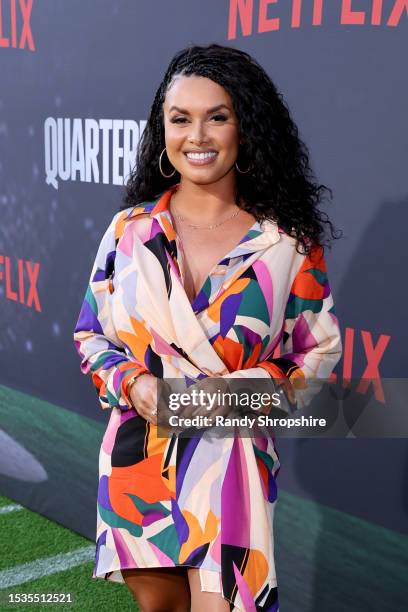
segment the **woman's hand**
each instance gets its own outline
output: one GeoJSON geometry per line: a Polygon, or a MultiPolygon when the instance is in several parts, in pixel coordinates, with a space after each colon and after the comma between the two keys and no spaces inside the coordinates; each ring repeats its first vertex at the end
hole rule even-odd
{"type": "Polygon", "coordinates": [[[163,382],[152,374],[145,373],[138,376],[138,377],[130,389],[130,399],[135,409],[141,416],[152,424],[157,425],[157,413],[159,396],[161,395],[162,386],[163,382]]]}
{"type": "Polygon", "coordinates": [[[203,416],[214,417],[217,415],[221,415],[225,416],[231,412],[232,408],[225,400],[224,394],[229,391],[228,381],[220,377],[208,377],[201,380],[188,388],[186,392],[190,394],[192,399],[190,404],[182,408],[182,417],[188,417],[203,416]]]}

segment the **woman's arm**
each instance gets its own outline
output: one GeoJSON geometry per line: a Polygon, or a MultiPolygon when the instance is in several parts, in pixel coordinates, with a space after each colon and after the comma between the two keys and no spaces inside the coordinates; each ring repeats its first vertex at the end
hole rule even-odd
{"type": "Polygon", "coordinates": [[[117,212],[101,240],[91,274],[89,283],[74,332],[74,342],[81,359],[81,371],[85,374],[91,373],[92,380],[97,390],[102,409],[117,407],[125,411],[133,406],[127,392],[127,387],[134,377],[144,373],[148,373],[148,369],[133,356],[129,356],[126,352],[124,343],[119,339],[112,321],[110,305],[110,296],[113,291],[112,280],[116,250],[116,228],[118,219],[121,214],[117,212]]]}
{"type": "Polygon", "coordinates": [[[283,351],[281,356],[277,358],[269,357],[252,368],[239,370],[223,377],[228,379],[253,378],[266,378],[273,381],[276,390],[282,394],[282,408],[289,413],[307,405],[329,377],[342,354],[342,344],[339,326],[327,277],[323,248],[315,247],[305,256],[293,282],[285,311],[283,334],[283,351]]]}
{"type": "Polygon", "coordinates": [[[286,308],[283,332],[283,354],[277,358],[268,358],[257,365],[267,371],[273,379],[282,384],[290,403],[299,408],[306,406],[320,389],[325,380],[327,380],[342,355],[342,344],[339,325],[335,313],[334,304],[328,280],[323,247],[314,247],[304,259],[292,285],[286,308]]]}

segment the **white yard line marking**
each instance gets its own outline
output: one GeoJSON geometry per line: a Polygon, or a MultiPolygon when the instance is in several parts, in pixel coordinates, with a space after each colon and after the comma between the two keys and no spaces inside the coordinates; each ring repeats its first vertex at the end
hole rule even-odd
{"type": "Polygon", "coordinates": [[[24,507],[18,504],[14,504],[10,505],[0,506],[0,514],[5,514],[23,509],[24,509],[24,507]]]}
{"type": "Polygon", "coordinates": [[[11,587],[39,578],[69,569],[94,559],[95,553],[95,546],[89,546],[66,553],[59,554],[51,557],[38,559],[33,562],[15,566],[7,570],[0,572],[0,590],[11,587]]]}

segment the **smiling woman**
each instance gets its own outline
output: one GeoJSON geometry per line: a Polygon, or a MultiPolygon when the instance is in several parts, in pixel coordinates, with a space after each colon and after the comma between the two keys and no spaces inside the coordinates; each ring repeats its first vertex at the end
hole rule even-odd
{"type": "Polygon", "coordinates": [[[257,219],[249,212],[245,211],[238,197],[232,197],[236,190],[234,169],[238,155],[239,145],[244,141],[239,132],[239,122],[234,109],[231,97],[222,86],[208,78],[194,75],[186,76],[177,75],[167,92],[163,107],[167,158],[181,176],[180,188],[173,194],[169,208],[173,215],[176,232],[181,239],[180,248],[183,252],[184,272],[184,286],[191,302],[195,299],[211,270],[222,258],[252,227],[257,219]],[[208,249],[208,230],[214,230],[211,236],[212,248],[208,249]],[[228,221],[228,234],[225,226],[228,221]]]}
{"type": "Polygon", "coordinates": [[[192,76],[177,76],[167,93],[163,109],[164,113],[166,150],[168,159],[180,174],[188,178],[196,177],[199,182],[206,182],[210,178],[215,181],[226,175],[233,167],[238,154],[239,138],[239,123],[233,108],[232,100],[224,88],[206,77],[192,76]],[[174,103],[179,101],[183,101],[183,109],[174,103]]]}
{"type": "Polygon", "coordinates": [[[112,409],[100,454],[98,498],[97,547],[93,577],[125,582],[144,612],[231,611],[279,611],[274,555],[273,520],[277,494],[275,478],[281,465],[271,432],[255,426],[255,437],[213,436],[210,427],[189,438],[173,430],[168,437],[159,437],[158,422],[167,380],[183,383],[192,399],[195,392],[207,396],[228,388],[233,379],[264,379],[271,392],[278,392],[296,407],[303,407],[310,380],[329,377],[341,354],[341,339],[324,261],[325,227],[333,234],[332,224],[317,207],[326,188],[314,181],[306,150],[280,94],[266,73],[248,53],[214,44],[185,48],[173,57],[154,99],[150,115],[139,146],[135,168],[129,180],[123,207],[113,218],[102,239],[74,335],[83,373],[91,373],[102,407],[112,409]],[[282,341],[281,357],[273,356],[282,341]]]}

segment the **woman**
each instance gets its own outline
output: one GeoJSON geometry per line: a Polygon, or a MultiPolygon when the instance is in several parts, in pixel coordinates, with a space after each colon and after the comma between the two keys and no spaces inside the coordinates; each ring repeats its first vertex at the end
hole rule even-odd
{"type": "Polygon", "coordinates": [[[211,389],[214,380],[247,377],[283,382],[287,397],[301,408],[309,380],[328,377],[341,356],[341,338],[326,273],[323,247],[325,226],[335,238],[331,223],[317,207],[326,188],[313,182],[307,152],[280,94],[259,64],[245,52],[214,44],[186,48],[175,55],[157,92],[138,151],[136,167],[129,180],[123,208],[114,216],[101,242],[74,335],[83,373],[91,373],[102,407],[113,409],[100,451],[96,556],[93,576],[126,583],[144,612],[167,611],[279,610],[273,550],[273,518],[279,461],[272,436],[210,438],[204,435],[159,437],[156,400],[168,379],[183,379],[189,389],[211,389]],[[282,355],[275,357],[282,339],[282,355]]]}

